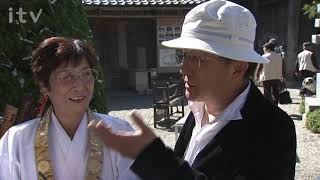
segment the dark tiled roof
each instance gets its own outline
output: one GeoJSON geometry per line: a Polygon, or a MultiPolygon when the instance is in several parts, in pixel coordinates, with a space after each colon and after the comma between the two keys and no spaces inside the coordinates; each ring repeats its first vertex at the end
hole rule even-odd
{"type": "Polygon", "coordinates": [[[86,5],[101,6],[185,6],[196,5],[206,1],[207,0],[82,0],[82,3],[86,5]]]}

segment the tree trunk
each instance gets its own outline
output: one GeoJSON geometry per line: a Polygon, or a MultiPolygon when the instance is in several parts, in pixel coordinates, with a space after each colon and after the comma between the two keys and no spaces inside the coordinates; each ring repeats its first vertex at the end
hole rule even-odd
{"type": "Polygon", "coordinates": [[[289,79],[293,79],[293,74],[295,69],[295,65],[298,47],[298,43],[299,23],[299,19],[301,11],[301,0],[288,0],[288,11],[287,40],[287,54],[285,59],[286,71],[286,78],[289,79]]]}

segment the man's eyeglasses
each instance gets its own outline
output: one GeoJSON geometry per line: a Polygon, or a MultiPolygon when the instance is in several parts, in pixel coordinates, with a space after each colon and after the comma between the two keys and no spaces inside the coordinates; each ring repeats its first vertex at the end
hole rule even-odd
{"type": "Polygon", "coordinates": [[[214,61],[212,60],[211,59],[207,57],[203,57],[199,55],[195,55],[187,52],[178,51],[176,54],[176,61],[179,65],[180,64],[187,62],[193,65],[195,65],[200,66],[201,62],[208,61],[214,61]]]}
{"type": "Polygon", "coordinates": [[[91,80],[93,80],[97,78],[97,71],[94,69],[88,69],[84,70],[79,73],[74,73],[74,71],[64,71],[60,72],[56,75],[56,79],[62,82],[63,83],[71,83],[75,81],[76,79],[80,78],[83,82],[87,82],[91,80]]]}

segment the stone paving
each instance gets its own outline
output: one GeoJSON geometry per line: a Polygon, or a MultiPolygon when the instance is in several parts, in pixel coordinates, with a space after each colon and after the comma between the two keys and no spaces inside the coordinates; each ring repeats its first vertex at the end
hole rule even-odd
{"type": "MultiPolygon", "coordinates": [[[[301,99],[298,95],[298,89],[289,89],[293,102],[292,104],[286,105],[279,105],[284,110],[291,116],[294,121],[296,127],[297,139],[297,153],[296,176],[295,180],[320,180],[320,134],[314,134],[305,128],[305,122],[299,112],[299,107],[301,99]]],[[[110,97],[109,101],[110,113],[108,114],[127,120],[131,123],[129,116],[131,111],[134,109],[138,110],[140,114],[144,117],[147,124],[154,129],[155,133],[164,141],[166,145],[173,148],[175,143],[175,137],[173,128],[167,129],[164,127],[160,126],[156,129],[153,128],[153,119],[152,96],[142,96],[131,94],[122,95],[120,94],[110,97]]],[[[186,105],[186,111],[188,114],[189,110],[186,105]]]]}

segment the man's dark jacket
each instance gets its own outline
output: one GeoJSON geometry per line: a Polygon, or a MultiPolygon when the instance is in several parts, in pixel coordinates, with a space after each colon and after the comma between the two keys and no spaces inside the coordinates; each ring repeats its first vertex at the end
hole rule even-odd
{"type": "Polygon", "coordinates": [[[282,110],[264,98],[260,91],[251,82],[251,85],[248,97],[241,111],[243,119],[241,120],[230,121],[205,147],[197,156],[191,167],[183,159],[184,154],[190,140],[195,123],[194,116],[190,113],[183,128],[176,144],[174,152],[165,146],[159,138],[155,140],[140,154],[131,167],[131,169],[143,179],[150,180],[293,180],[295,172],[296,152],[296,136],[294,123],[290,117],[282,110]]]}

